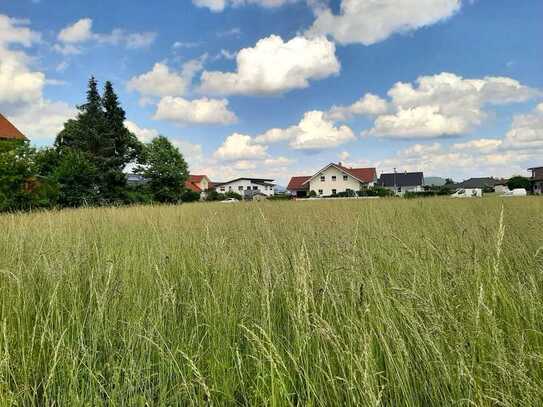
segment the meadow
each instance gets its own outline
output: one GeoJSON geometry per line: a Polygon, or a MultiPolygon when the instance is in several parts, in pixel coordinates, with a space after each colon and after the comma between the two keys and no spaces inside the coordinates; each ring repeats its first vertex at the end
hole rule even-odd
{"type": "Polygon", "coordinates": [[[432,405],[531,406],[543,404],[543,198],[452,200],[447,198],[243,203],[84,209],[0,215],[0,405],[102,405],[133,406],[156,405],[325,406],[353,405],[426,406],[432,405]]]}

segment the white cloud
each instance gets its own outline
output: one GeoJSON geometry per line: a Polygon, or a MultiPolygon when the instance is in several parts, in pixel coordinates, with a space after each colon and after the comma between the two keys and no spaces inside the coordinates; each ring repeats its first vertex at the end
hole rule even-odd
{"type": "Polygon", "coordinates": [[[333,120],[345,121],[355,116],[365,116],[363,115],[373,116],[386,113],[388,109],[387,101],[378,96],[368,93],[350,106],[338,106],[334,105],[327,113],[327,117],[333,120]]]}
{"type": "Polygon", "coordinates": [[[256,144],[250,136],[237,133],[233,133],[232,135],[228,136],[222,145],[214,152],[214,158],[224,161],[261,160],[268,158],[267,150],[267,146],[256,144]]]}
{"type": "Polygon", "coordinates": [[[55,44],[54,49],[58,52],[65,54],[73,54],[82,52],[78,45],[90,42],[95,42],[100,44],[117,45],[123,45],[128,49],[135,49],[148,47],[155,41],[157,34],[153,32],[129,33],[122,29],[118,28],[113,29],[111,33],[96,33],[92,31],[93,20],[89,18],[83,18],[61,30],[57,37],[60,44],[55,44]]]}
{"type": "Polygon", "coordinates": [[[309,39],[301,37],[296,37],[284,43],[280,36],[273,35],[258,41],[255,47],[240,50],[237,55],[237,72],[204,71],[201,78],[201,91],[222,94],[278,94],[294,89],[305,88],[309,86],[309,80],[318,80],[336,74],[340,71],[340,64],[335,55],[335,45],[323,37],[309,39]]]}
{"type": "Polygon", "coordinates": [[[326,118],[322,111],[312,111],[306,112],[298,125],[292,126],[285,129],[276,128],[269,130],[263,134],[256,137],[255,142],[262,144],[273,143],[283,141],[288,141],[289,146],[293,149],[302,150],[322,150],[328,148],[333,148],[356,139],[351,129],[346,125],[336,126],[334,122],[326,118]]]}
{"type": "Polygon", "coordinates": [[[210,99],[205,97],[200,99],[188,100],[178,97],[165,96],[158,104],[154,119],[159,120],[166,120],[174,122],[178,124],[223,124],[223,125],[235,123],[237,119],[236,115],[228,109],[228,101],[225,99],[210,99]]]}
{"type": "Polygon", "coordinates": [[[462,0],[383,0],[379,1],[371,0],[342,0],[339,15],[334,15],[330,8],[319,5],[315,10],[317,18],[308,33],[312,35],[319,35],[326,34],[330,35],[338,42],[342,44],[361,43],[365,45],[370,45],[384,40],[394,33],[402,33],[418,29],[425,26],[431,25],[454,15],[461,7],[462,0]]]}
{"type": "Polygon", "coordinates": [[[39,98],[24,108],[19,110],[14,114],[10,118],[25,135],[34,141],[38,139],[48,141],[52,141],[63,128],[64,123],[68,120],[75,117],[77,113],[75,108],[70,106],[63,102],[55,102],[43,98],[39,98]]]}
{"type": "Polygon", "coordinates": [[[504,145],[507,148],[514,150],[524,150],[533,152],[543,156],[543,103],[541,103],[530,114],[519,115],[515,116],[511,130],[507,134],[505,138],[504,145]]]}
{"type": "Polygon", "coordinates": [[[223,11],[226,7],[231,6],[239,6],[252,4],[257,5],[264,7],[270,8],[274,7],[278,7],[288,3],[292,3],[298,0],[192,0],[193,4],[199,7],[205,7],[209,9],[213,12],[219,12],[223,11]]]}
{"type": "Polygon", "coordinates": [[[13,18],[0,14],[0,44],[4,45],[15,44],[19,44],[28,47],[35,43],[40,41],[41,35],[27,27],[29,21],[13,18]]]}
{"type": "Polygon", "coordinates": [[[63,43],[68,44],[75,44],[82,43],[88,41],[92,39],[94,35],[92,31],[92,27],[93,21],[89,18],[84,18],[79,20],[75,23],[61,30],[58,35],[58,40],[63,43]]]}
{"type": "Polygon", "coordinates": [[[152,70],[139,76],[134,77],[126,84],[129,91],[138,91],[140,94],[148,96],[180,96],[184,95],[189,84],[189,80],[180,72],[172,72],[166,64],[162,63],[156,63],[152,70]]]}
{"type": "Polygon", "coordinates": [[[486,77],[482,79],[466,79],[451,73],[444,73],[431,76],[424,76],[417,79],[417,87],[410,83],[397,82],[389,91],[391,113],[379,115],[376,119],[373,127],[368,134],[380,137],[412,139],[423,138],[427,139],[465,134],[480,125],[487,117],[485,106],[507,104],[526,101],[539,94],[539,92],[521,84],[514,79],[501,77],[486,77]]]}
{"type": "Polygon", "coordinates": [[[207,58],[207,53],[200,57],[186,62],[180,71],[173,71],[163,62],[156,63],[153,67],[151,71],[132,78],[127,82],[127,89],[130,91],[137,91],[143,96],[154,96],[158,97],[173,96],[182,96],[187,93],[192,83],[193,78],[197,73],[203,69],[203,64],[207,58]]]}
{"type": "Polygon", "coordinates": [[[129,120],[125,120],[124,124],[126,128],[136,136],[138,140],[144,143],[148,143],[153,139],[159,136],[159,132],[155,129],[149,128],[144,128],[140,127],[135,123],[129,120]]]}

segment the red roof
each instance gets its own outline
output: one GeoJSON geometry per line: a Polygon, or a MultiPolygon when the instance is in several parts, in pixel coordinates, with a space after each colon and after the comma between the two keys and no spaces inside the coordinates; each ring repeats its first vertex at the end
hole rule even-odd
{"type": "MultiPolygon", "coordinates": [[[[203,178],[207,178],[207,176],[205,175],[189,175],[188,181],[198,184],[201,182],[203,178]]],[[[209,183],[209,178],[208,181],[209,183]]]]}
{"type": "Polygon", "coordinates": [[[367,183],[374,182],[377,177],[377,173],[375,168],[350,168],[338,165],[337,167],[348,173],[353,176],[359,180],[367,183]]]}
{"type": "Polygon", "coordinates": [[[296,176],[291,178],[287,187],[287,190],[291,191],[302,190],[306,189],[308,187],[303,185],[305,182],[311,178],[311,176],[296,176]]]}
{"type": "Polygon", "coordinates": [[[0,115],[0,139],[13,140],[19,140],[26,141],[27,139],[18,129],[1,114],[0,115]]]}
{"type": "Polygon", "coordinates": [[[195,192],[201,192],[201,188],[196,184],[192,182],[189,180],[188,179],[185,183],[185,188],[186,188],[195,192]]]}

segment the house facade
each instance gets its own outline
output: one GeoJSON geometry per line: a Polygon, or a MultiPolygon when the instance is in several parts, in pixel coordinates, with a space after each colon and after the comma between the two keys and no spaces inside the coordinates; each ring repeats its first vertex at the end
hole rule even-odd
{"type": "Polygon", "coordinates": [[[0,113],[0,141],[26,141],[28,140],[25,135],[21,132],[4,116],[0,113]]]}
{"type": "Polygon", "coordinates": [[[355,193],[362,189],[374,186],[377,180],[376,168],[353,168],[344,166],[340,163],[331,163],[311,176],[296,176],[291,178],[287,188],[291,195],[302,197],[309,195],[310,191],[314,191],[317,196],[333,196],[340,193],[351,191],[355,193]]]}
{"type": "Polygon", "coordinates": [[[539,195],[543,194],[543,166],[541,167],[534,167],[529,169],[532,173],[531,179],[533,188],[533,193],[539,195]]]}
{"type": "Polygon", "coordinates": [[[273,184],[274,179],[252,178],[238,178],[230,181],[215,184],[214,187],[217,192],[222,193],[233,192],[242,195],[242,197],[252,199],[253,195],[259,193],[268,197],[275,195],[275,184],[273,184]]]}
{"type": "Polygon", "coordinates": [[[396,172],[394,173],[385,173],[381,174],[378,184],[380,186],[388,189],[392,191],[397,195],[402,195],[408,192],[424,192],[424,176],[422,172],[396,172]]]}
{"type": "Polygon", "coordinates": [[[212,184],[209,178],[205,175],[189,175],[188,179],[185,182],[185,188],[192,191],[200,194],[201,199],[204,199],[206,196],[206,191],[212,188],[212,184]]]}

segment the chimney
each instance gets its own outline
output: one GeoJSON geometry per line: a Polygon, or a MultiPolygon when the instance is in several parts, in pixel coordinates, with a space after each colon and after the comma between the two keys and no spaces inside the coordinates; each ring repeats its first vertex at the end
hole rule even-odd
{"type": "Polygon", "coordinates": [[[342,167],[340,166],[342,166],[342,162],[338,162],[338,166],[342,167]]]}

